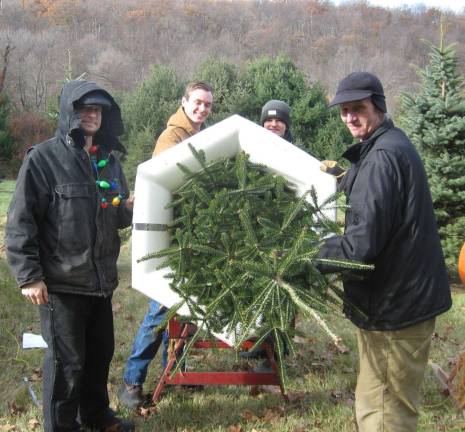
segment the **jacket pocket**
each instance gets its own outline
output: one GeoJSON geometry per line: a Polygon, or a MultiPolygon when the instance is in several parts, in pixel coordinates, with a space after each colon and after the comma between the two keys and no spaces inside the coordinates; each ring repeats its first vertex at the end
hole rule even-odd
{"type": "Polygon", "coordinates": [[[63,256],[63,254],[74,256],[87,255],[85,251],[92,250],[95,227],[95,197],[93,185],[87,184],[82,184],[73,183],[69,184],[55,185],[55,191],[57,199],[58,228],[57,254],[63,256]]]}

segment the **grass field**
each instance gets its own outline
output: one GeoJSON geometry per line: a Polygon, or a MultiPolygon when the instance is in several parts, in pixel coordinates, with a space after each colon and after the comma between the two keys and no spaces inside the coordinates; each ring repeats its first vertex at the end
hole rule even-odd
{"type": "Polygon", "coordinates": [[[14,189],[15,182],[11,180],[0,180],[0,219],[6,215],[7,210],[11,196],[12,193],[14,189]]]}
{"type": "MultiPolygon", "coordinates": [[[[121,280],[113,302],[115,321],[116,346],[109,383],[112,406],[123,416],[134,419],[138,431],[177,431],[258,432],[269,431],[292,432],[315,431],[333,432],[356,431],[353,408],[358,359],[353,326],[346,319],[334,316],[325,317],[331,329],[341,336],[350,350],[345,354],[340,354],[334,350],[327,336],[313,322],[299,322],[298,326],[304,331],[306,336],[298,340],[297,356],[289,359],[290,401],[285,403],[278,393],[264,389],[253,393],[249,387],[207,387],[201,393],[171,388],[164,394],[156,413],[148,404],[144,409],[133,412],[119,408],[115,394],[121,382],[125,361],[129,353],[134,335],[147,307],[147,298],[130,288],[130,246],[124,244],[119,263],[121,280]]],[[[23,350],[20,346],[21,336],[24,331],[40,332],[37,309],[24,301],[7,270],[4,253],[0,251],[0,324],[0,432],[41,430],[41,411],[34,405],[23,379],[28,378],[37,397],[41,398],[41,367],[43,351],[39,349],[23,350]]],[[[429,367],[424,384],[424,393],[419,432],[465,431],[465,419],[451,399],[442,395],[429,367]]],[[[465,325],[465,294],[459,288],[454,294],[454,308],[439,318],[436,332],[432,343],[431,360],[440,364],[447,370],[449,359],[465,348],[463,333],[465,325]]],[[[211,351],[197,352],[189,360],[189,366],[226,371],[239,363],[234,356],[211,351]]],[[[159,355],[152,364],[145,388],[147,393],[153,392],[161,371],[159,355]]],[[[2,241],[5,217],[3,212],[0,217],[0,233],[2,241]]],[[[0,198],[0,209],[6,209],[5,199],[4,193],[0,198]]],[[[6,185],[12,191],[13,183],[1,182],[0,189],[6,185]]]]}

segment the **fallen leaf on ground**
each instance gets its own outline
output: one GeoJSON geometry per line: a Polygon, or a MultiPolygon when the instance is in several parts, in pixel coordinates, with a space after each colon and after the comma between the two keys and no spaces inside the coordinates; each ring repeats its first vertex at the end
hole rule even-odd
{"type": "Polygon", "coordinates": [[[148,408],[143,407],[139,408],[138,413],[139,415],[145,419],[149,418],[151,415],[156,414],[157,410],[155,406],[154,408],[153,406],[151,407],[146,407],[148,408]]]}
{"type": "Polygon", "coordinates": [[[15,402],[13,402],[8,405],[10,414],[14,415],[18,415],[23,413],[25,412],[25,408],[22,406],[17,405],[15,402]]]}
{"type": "Polygon", "coordinates": [[[241,417],[247,421],[249,422],[251,421],[255,421],[259,420],[258,416],[255,415],[252,411],[248,410],[244,410],[241,414],[241,417]]]}
{"type": "Polygon", "coordinates": [[[241,426],[237,425],[232,425],[228,427],[227,432],[242,432],[242,430],[241,426]]]}
{"type": "Polygon", "coordinates": [[[30,419],[28,422],[28,430],[33,431],[31,430],[35,430],[41,426],[40,422],[37,419],[33,418],[35,419],[30,419]]]}
{"type": "Polygon", "coordinates": [[[267,422],[271,422],[278,418],[283,416],[284,414],[284,407],[280,406],[276,406],[266,410],[263,416],[263,421],[267,422]]]}
{"type": "Polygon", "coordinates": [[[336,390],[331,390],[330,394],[332,398],[336,399],[340,399],[343,395],[342,391],[336,390]]]}
{"type": "Polygon", "coordinates": [[[264,385],[262,386],[252,386],[249,393],[251,397],[259,397],[263,395],[264,394],[281,394],[281,390],[279,386],[269,385],[264,385]]]}
{"type": "Polygon", "coordinates": [[[297,344],[305,345],[307,347],[316,343],[316,339],[311,337],[307,337],[295,336],[294,337],[293,341],[297,344]]]}
{"type": "Polygon", "coordinates": [[[337,345],[337,349],[338,353],[343,354],[349,353],[350,351],[350,349],[342,343],[340,343],[337,345]]]}
{"type": "Polygon", "coordinates": [[[29,378],[29,381],[34,382],[38,382],[42,380],[42,371],[39,369],[35,369],[32,374],[29,378]]]}
{"type": "Polygon", "coordinates": [[[280,394],[281,394],[281,389],[279,386],[271,385],[265,385],[261,387],[263,392],[263,393],[280,394]]]}
{"type": "Polygon", "coordinates": [[[305,398],[306,394],[305,392],[301,391],[299,392],[290,392],[287,394],[287,398],[289,403],[294,404],[301,401],[305,398]]]}
{"type": "Polygon", "coordinates": [[[15,431],[17,430],[15,425],[10,425],[12,424],[6,423],[8,424],[0,425],[0,431],[3,432],[10,432],[15,431]]]}
{"type": "Polygon", "coordinates": [[[259,395],[263,394],[263,388],[262,390],[261,386],[253,385],[255,386],[251,386],[249,393],[250,396],[255,397],[259,396],[259,395]]]}

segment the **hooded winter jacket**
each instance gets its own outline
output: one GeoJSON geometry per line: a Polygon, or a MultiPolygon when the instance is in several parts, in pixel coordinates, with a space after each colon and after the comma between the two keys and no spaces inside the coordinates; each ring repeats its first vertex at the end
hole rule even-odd
{"type": "MultiPolygon", "coordinates": [[[[192,125],[192,124],[183,109],[181,105],[176,112],[169,119],[167,123],[167,127],[160,135],[156,143],[153,155],[154,157],[163,151],[174,146],[184,140],[192,136],[198,132],[192,125]]],[[[205,127],[202,123],[201,130],[205,127]]]]}
{"type": "Polygon", "coordinates": [[[112,206],[112,199],[120,195],[126,199],[128,195],[127,184],[118,159],[112,154],[112,150],[125,151],[117,138],[124,130],[119,107],[109,94],[92,82],[72,81],[63,87],[60,100],[60,111],[58,128],[54,137],[31,148],[24,161],[19,173],[13,198],[8,211],[5,240],[7,256],[12,270],[20,287],[33,281],[44,280],[49,292],[107,296],[111,294],[118,284],[116,263],[120,248],[118,229],[130,226],[133,212],[127,210],[123,202],[118,206],[112,206]],[[90,157],[83,148],[85,140],[80,124],[80,118],[76,108],[76,102],[90,91],[101,91],[112,101],[111,108],[102,110],[102,124],[94,139],[94,144],[98,146],[97,161],[108,159],[104,168],[94,168],[90,157]],[[98,179],[112,183],[112,189],[105,190],[97,186],[98,179]]]}
{"type": "MultiPolygon", "coordinates": [[[[339,185],[346,195],[349,208],[346,214],[344,235],[327,239],[319,254],[319,258],[339,258],[373,264],[374,270],[362,274],[348,273],[343,276],[344,290],[348,299],[366,315],[366,319],[346,304],[346,314],[356,326],[368,330],[397,330],[432,318],[451,308],[451,295],[426,174],[418,153],[406,135],[389,121],[385,120],[369,139],[351,146],[343,156],[353,164],[339,185]]],[[[326,266],[320,266],[323,272],[336,270],[326,266]]]]}

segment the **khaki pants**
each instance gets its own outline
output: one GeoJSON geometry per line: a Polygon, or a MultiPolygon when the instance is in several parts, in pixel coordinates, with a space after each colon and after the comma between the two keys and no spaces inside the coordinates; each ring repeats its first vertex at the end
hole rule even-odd
{"type": "Polygon", "coordinates": [[[430,320],[398,331],[367,331],[358,329],[358,341],[360,368],[356,389],[355,402],[357,422],[360,432],[409,432],[416,431],[419,412],[421,386],[428,358],[432,335],[435,324],[435,319],[430,320]]]}

